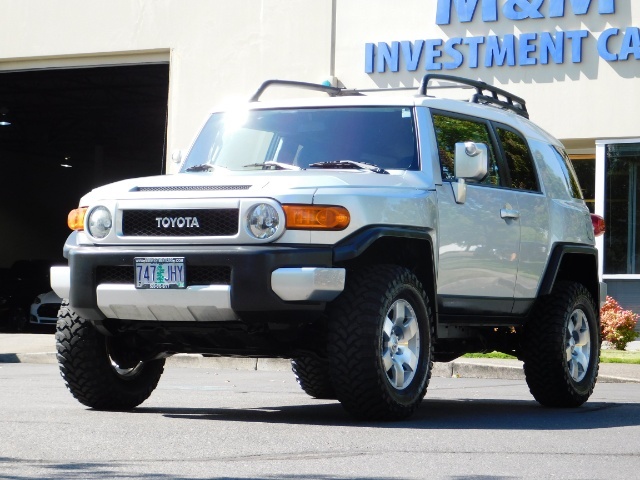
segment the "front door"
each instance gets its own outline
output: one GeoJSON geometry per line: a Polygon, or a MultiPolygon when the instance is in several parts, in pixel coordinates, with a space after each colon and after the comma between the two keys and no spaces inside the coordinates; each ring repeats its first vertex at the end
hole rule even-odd
{"type": "Polygon", "coordinates": [[[516,192],[511,188],[507,168],[499,159],[498,140],[490,121],[448,112],[432,111],[443,184],[437,187],[439,215],[439,258],[437,288],[440,314],[451,314],[462,315],[466,313],[499,315],[512,313],[518,269],[521,232],[516,192]],[[467,193],[465,203],[456,203],[451,182],[456,182],[454,167],[455,143],[470,141],[487,145],[489,157],[488,174],[480,183],[467,183],[467,193]]]}
{"type": "Polygon", "coordinates": [[[439,211],[439,241],[438,296],[440,303],[440,314],[463,314],[467,312],[478,314],[509,314],[512,310],[518,267],[520,236],[520,219],[511,217],[517,210],[517,195],[510,190],[478,185],[468,185],[466,203],[456,204],[450,182],[437,188],[439,211]]]}

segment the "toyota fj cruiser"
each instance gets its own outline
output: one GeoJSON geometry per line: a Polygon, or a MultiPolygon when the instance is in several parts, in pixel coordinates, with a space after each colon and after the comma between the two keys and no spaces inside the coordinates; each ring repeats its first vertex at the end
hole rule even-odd
{"type": "Polygon", "coordinates": [[[571,407],[582,405],[592,393],[598,372],[600,347],[599,302],[606,294],[599,280],[593,227],[602,219],[590,216],[569,160],[560,142],[529,121],[524,99],[482,82],[443,75],[426,75],[415,94],[372,93],[291,81],[266,81],[246,106],[210,115],[183,162],[179,174],[126,180],[92,190],[68,216],[72,232],[63,249],[69,265],[52,268],[52,288],[66,300],[60,310],[56,336],[58,359],[63,378],[75,399],[94,409],[122,410],[135,408],[151,394],[160,379],[166,357],[178,353],[225,356],[290,358],[300,387],[312,397],[338,400],[355,417],[366,419],[398,419],[408,417],[423,401],[434,362],[448,362],[468,352],[500,351],[522,358],[529,390],[541,405],[571,407]],[[266,89],[280,86],[309,89],[329,94],[293,100],[258,101],[266,89]],[[453,85],[474,91],[467,101],[433,97],[440,87],[453,85]]]}

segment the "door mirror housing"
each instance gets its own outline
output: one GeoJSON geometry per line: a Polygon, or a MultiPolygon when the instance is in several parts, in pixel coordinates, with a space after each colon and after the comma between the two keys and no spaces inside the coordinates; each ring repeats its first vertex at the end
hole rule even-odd
{"type": "Polygon", "coordinates": [[[483,180],[486,176],[488,172],[488,148],[486,144],[470,142],[455,143],[454,174],[458,181],[452,184],[456,203],[463,204],[466,200],[466,193],[467,189],[466,182],[469,180],[477,182],[483,180]]]}
{"type": "Polygon", "coordinates": [[[484,179],[488,172],[488,148],[486,144],[470,142],[461,142],[455,144],[454,174],[458,178],[474,181],[480,181],[484,179]]]}

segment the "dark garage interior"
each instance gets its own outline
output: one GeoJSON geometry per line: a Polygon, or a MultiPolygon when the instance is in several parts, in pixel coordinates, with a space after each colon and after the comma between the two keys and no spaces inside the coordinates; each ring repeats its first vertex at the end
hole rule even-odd
{"type": "Polygon", "coordinates": [[[125,178],[158,174],[164,172],[169,64],[150,64],[83,68],[21,71],[0,73],[0,154],[2,186],[0,196],[0,314],[8,309],[7,303],[31,303],[35,295],[48,291],[48,265],[64,263],[62,247],[69,232],[66,222],[68,212],[77,206],[81,196],[95,187],[125,178]]]}

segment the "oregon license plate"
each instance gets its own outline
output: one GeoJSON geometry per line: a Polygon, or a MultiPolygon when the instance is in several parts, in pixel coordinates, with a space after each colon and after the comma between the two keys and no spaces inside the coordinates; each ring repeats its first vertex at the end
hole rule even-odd
{"type": "Polygon", "coordinates": [[[141,289],[165,289],[186,288],[186,277],[185,262],[183,257],[137,257],[134,259],[135,265],[135,287],[141,289]]]}

